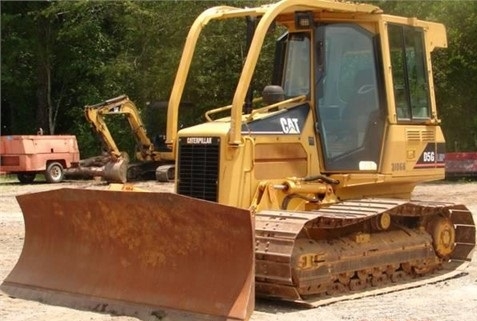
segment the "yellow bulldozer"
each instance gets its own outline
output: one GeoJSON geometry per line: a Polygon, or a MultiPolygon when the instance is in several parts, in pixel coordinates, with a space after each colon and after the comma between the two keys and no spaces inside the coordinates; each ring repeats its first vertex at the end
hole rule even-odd
{"type": "Polygon", "coordinates": [[[284,0],[255,8],[213,7],[200,14],[190,28],[169,101],[166,143],[175,162],[175,193],[146,192],[126,185],[108,190],[66,189],[17,196],[25,218],[26,233],[24,248],[16,266],[2,284],[2,290],[13,296],[82,309],[132,315],[142,318],[153,315],[159,318],[205,320],[247,320],[253,311],[256,296],[316,306],[322,300],[414,280],[425,280],[431,275],[450,275],[457,265],[470,260],[475,244],[476,232],[472,214],[465,206],[445,201],[437,203],[410,199],[414,187],[420,183],[444,178],[445,143],[436,109],[430,52],[448,45],[443,24],[385,14],[374,5],[322,0],[284,0]],[[247,55],[230,105],[208,111],[204,123],[177,131],[178,109],[200,31],[210,20],[245,19],[255,22],[247,55]],[[250,99],[248,92],[265,38],[273,26],[286,30],[276,43],[273,78],[260,97],[250,99]]]}

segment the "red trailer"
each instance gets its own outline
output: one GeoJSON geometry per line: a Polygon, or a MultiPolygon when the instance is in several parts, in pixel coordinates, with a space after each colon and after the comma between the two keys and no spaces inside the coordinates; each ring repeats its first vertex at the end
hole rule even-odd
{"type": "Polygon", "coordinates": [[[454,178],[473,177],[477,177],[477,152],[453,152],[449,153],[446,153],[445,160],[445,166],[446,178],[450,179],[454,178]]]}
{"type": "Polygon", "coordinates": [[[35,178],[36,174],[43,173],[47,182],[52,183],[62,182],[64,175],[64,171],[79,163],[80,157],[77,141],[75,136],[71,135],[16,135],[14,136],[0,136],[0,172],[16,174],[21,183],[31,183],[35,178]]]}

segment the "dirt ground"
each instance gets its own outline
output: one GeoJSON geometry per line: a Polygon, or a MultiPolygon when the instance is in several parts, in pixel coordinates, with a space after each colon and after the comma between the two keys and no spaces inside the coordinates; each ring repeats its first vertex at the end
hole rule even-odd
{"type": "MultiPolygon", "coordinates": [[[[256,321],[289,320],[305,321],[309,320],[392,321],[434,321],[475,320],[477,313],[477,253],[474,253],[473,261],[465,270],[465,275],[433,284],[386,294],[339,302],[312,309],[305,309],[279,303],[258,301],[251,319],[256,321]]],[[[21,252],[24,235],[23,217],[14,195],[64,187],[107,188],[101,181],[70,181],[59,184],[47,184],[40,182],[25,186],[14,182],[0,182],[0,283],[13,268],[21,252]]],[[[139,320],[135,318],[80,311],[12,298],[0,291],[0,320],[17,321],[29,320],[42,321],[57,321],[61,320],[78,321],[135,321],[139,320]]],[[[440,201],[448,201],[465,204],[472,212],[477,222],[477,182],[438,182],[419,185],[413,195],[413,199],[440,201]]],[[[172,185],[148,182],[138,184],[142,187],[151,190],[172,190],[172,185]]]]}

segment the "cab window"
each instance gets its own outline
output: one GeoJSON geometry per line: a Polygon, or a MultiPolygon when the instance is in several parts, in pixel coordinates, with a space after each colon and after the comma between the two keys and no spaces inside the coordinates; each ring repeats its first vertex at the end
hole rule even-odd
{"type": "Polygon", "coordinates": [[[288,36],[287,54],[286,54],[283,84],[284,93],[286,97],[293,97],[301,95],[309,95],[310,89],[310,41],[309,34],[305,33],[293,33],[288,36]]]}
{"type": "Polygon", "coordinates": [[[423,29],[406,26],[389,24],[388,29],[391,57],[392,71],[396,112],[399,121],[421,121],[430,117],[429,90],[427,75],[426,58],[424,48],[424,38],[423,29]]]}

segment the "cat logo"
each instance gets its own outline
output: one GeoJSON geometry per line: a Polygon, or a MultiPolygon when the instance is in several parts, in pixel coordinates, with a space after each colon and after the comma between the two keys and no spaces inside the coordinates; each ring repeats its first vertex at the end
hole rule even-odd
{"type": "Polygon", "coordinates": [[[300,132],[300,128],[298,124],[298,118],[280,118],[280,123],[284,134],[299,134],[300,132]]]}

